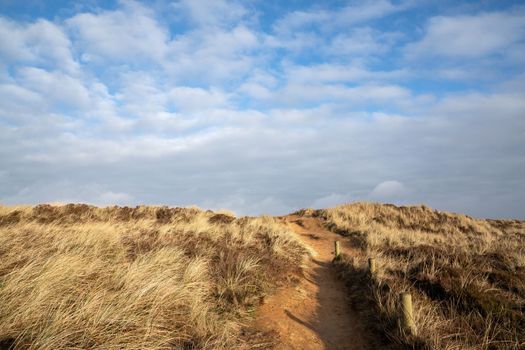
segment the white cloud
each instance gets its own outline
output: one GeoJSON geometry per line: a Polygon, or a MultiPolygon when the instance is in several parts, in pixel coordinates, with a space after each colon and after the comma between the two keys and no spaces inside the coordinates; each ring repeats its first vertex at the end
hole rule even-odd
{"type": "Polygon", "coordinates": [[[307,54],[312,50],[330,57],[347,57],[359,55],[363,56],[365,52],[384,51],[390,46],[397,34],[393,33],[378,33],[365,26],[361,28],[355,26],[384,17],[408,8],[408,1],[395,4],[387,0],[379,1],[353,1],[346,5],[339,8],[325,9],[318,5],[308,10],[299,10],[288,13],[274,23],[273,28],[273,35],[266,40],[269,46],[281,48],[295,55],[307,54]]]}
{"type": "Polygon", "coordinates": [[[351,4],[336,10],[323,10],[315,9],[308,11],[295,11],[287,15],[276,23],[275,27],[276,31],[282,34],[287,34],[304,28],[310,26],[318,28],[323,24],[322,28],[330,28],[353,25],[374,19],[381,18],[401,10],[405,9],[407,5],[405,3],[395,4],[387,0],[380,0],[378,1],[363,1],[351,4]]]}
{"type": "Polygon", "coordinates": [[[333,193],[331,194],[317,199],[309,206],[316,209],[320,208],[324,208],[333,207],[337,205],[338,205],[351,202],[352,197],[348,195],[346,195],[333,193]]]}
{"type": "Polygon", "coordinates": [[[374,56],[378,56],[388,51],[395,42],[394,38],[397,36],[393,34],[389,35],[380,31],[372,29],[371,27],[358,27],[349,32],[335,36],[327,49],[328,53],[337,57],[348,57],[365,56],[369,59],[374,56]]]}
{"type": "Polygon", "coordinates": [[[36,181],[34,184],[20,188],[14,197],[6,197],[1,199],[5,204],[16,203],[22,203],[27,204],[36,202],[41,203],[84,203],[102,206],[109,205],[129,205],[136,202],[132,196],[123,192],[116,192],[109,190],[104,186],[96,183],[85,184],[81,184],[68,180],[57,180],[43,184],[41,181],[36,181]]]}
{"type": "Polygon", "coordinates": [[[480,93],[460,93],[449,96],[436,105],[433,113],[451,118],[455,116],[466,116],[475,120],[480,117],[480,113],[487,117],[491,117],[495,120],[503,121],[506,118],[514,118],[521,121],[520,117],[525,109],[525,101],[522,90],[513,92],[488,94],[480,93]]]}
{"type": "Polygon", "coordinates": [[[386,81],[390,81],[406,77],[410,75],[408,71],[403,69],[387,71],[375,70],[370,70],[360,64],[351,64],[323,63],[322,64],[304,65],[287,65],[285,70],[287,81],[300,83],[304,84],[333,82],[338,83],[342,82],[353,83],[361,83],[365,82],[369,84],[374,81],[381,82],[386,81]]]}
{"type": "Polygon", "coordinates": [[[229,25],[240,20],[244,16],[247,14],[247,10],[239,3],[235,1],[215,0],[179,0],[173,2],[172,6],[176,12],[180,11],[190,16],[193,21],[200,25],[229,25]]]}
{"type": "Polygon", "coordinates": [[[393,105],[397,105],[410,98],[412,94],[410,90],[399,85],[387,84],[366,84],[354,86],[349,86],[342,84],[312,84],[308,85],[292,82],[276,92],[274,101],[285,105],[303,103],[321,103],[338,102],[353,106],[353,108],[358,108],[370,103],[388,103],[393,105]]]}
{"type": "Polygon", "coordinates": [[[133,197],[126,193],[120,192],[106,191],[99,194],[94,198],[93,203],[97,205],[126,205],[135,202],[133,197]]]}
{"type": "Polygon", "coordinates": [[[71,55],[71,42],[59,26],[46,20],[41,19],[31,24],[21,24],[2,17],[0,17],[0,57],[4,60],[16,64],[26,63],[33,64],[45,65],[54,69],[59,69],[70,73],[75,72],[78,68],[78,64],[71,55]]]}
{"type": "Polygon", "coordinates": [[[59,72],[50,72],[42,69],[30,67],[20,68],[17,73],[16,78],[20,85],[28,89],[35,91],[40,94],[45,96],[49,103],[62,104],[60,105],[71,107],[82,110],[90,107],[90,99],[89,92],[81,80],[72,77],[66,74],[59,72]]]}
{"type": "Polygon", "coordinates": [[[78,14],[66,21],[67,26],[74,34],[77,40],[76,45],[78,50],[83,53],[84,60],[100,60],[104,58],[127,62],[135,62],[139,60],[152,60],[157,62],[162,61],[167,47],[168,35],[165,29],[160,26],[154,17],[154,13],[139,3],[131,0],[123,0],[116,11],[104,11],[97,13],[84,13],[78,14]]]}
{"type": "Polygon", "coordinates": [[[405,1],[402,1],[395,5],[392,1],[384,0],[379,0],[373,1],[369,1],[363,1],[355,5],[349,5],[345,7],[340,11],[338,11],[337,20],[343,25],[347,25],[371,20],[372,19],[381,18],[396,12],[404,10],[408,7],[409,3],[405,1]]]}
{"type": "Polygon", "coordinates": [[[500,55],[513,44],[521,40],[525,34],[525,15],[518,13],[496,12],[494,13],[483,13],[475,15],[465,15],[453,17],[438,16],[430,19],[424,36],[421,41],[410,44],[406,47],[406,51],[409,56],[437,56],[457,58],[474,58],[494,54],[500,55]]]}
{"type": "Polygon", "coordinates": [[[270,98],[274,95],[273,94],[272,90],[261,84],[253,82],[245,82],[239,87],[238,91],[248,95],[254,99],[265,100],[270,98]]]}
{"type": "Polygon", "coordinates": [[[47,103],[44,97],[35,92],[15,84],[1,84],[0,87],[0,107],[0,117],[8,120],[17,121],[21,121],[23,116],[28,116],[33,117],[35,113],[40,113],[44,110],[47,103]]]}
{"type": "Polygon", "coordinates": [[[226,94],[218,89],[213,88],[209,90],[201,89],[203,88],[179,87],[175,87],[169,91],[168,96],[169,103],[173,103],[176,109],[182,112],[193,112],[215,108],[224,107],[228,105],[228,98],[226,94]]]}
{"type": "Polygon", "coordinates": [[[406,193],[406,189],[404,185],[400,182],[395,180],[391,180],[382,182],[376,186],[374,188],[371,193],[371,197],[376,199],[385,200],[402,197],[401,196],[406,193]]]}
{"type": "MultiPolygon", "coordinates": [[[[450,96],[430,109],[427,118],[411,118],[401,115],[353,115],[349,117],[329,108],[277,110],[267,115],[250,111],[210,110],[208,118],[221,120],[222,126],[205,133],[192,132],[183,137],[168,136],[165,129],[141,137],[93,138],[86,135],[47,135],[41,132],[35,141],[23,136],[27,126],[17,130],[0,130],[5,137],[1,149],[11,154],[22,154],[27,156],[15,159],[0,152],[5,164],[12,172],[12,186],[2,188],[0,196],[13,202],[30,200],[75,199],[56,192],[56,187],[43,185],[56,181],[50,174],[60,173],[72,180],[71,189],[96,176],[104,188],[98,192],[128,193],[133,201],[178,204],[196,203],[208,207],[229,207],[240,213],[283,212],[312,203],[319,207],[352,200],[369,199],[445,205],[442,194],[461,190],[457,197],[464,197],[475,191],[481,198],[501,187],[502,181],[508,185],[513,204],[520,195],[519,176],[524,170],[519,154],[525,128],[514,110],[502,109],[504,115],[495,115],[483,105],[466,110],[455,102],[456,96],[450,96]],[[48,189],[49,193],[32,192],[32,185],[48,189]],[[444,117],[439,111],[443,105],[450,111],[444,117]],[[395,180],[384,182],[385,175],[395,180]],[[31,174],[23,171],[28,167],[32,169],[31,174]],[[30,186],[23,194],[19,189],[30,186]],[[410,184],[410,190],[403,184],[410,184]]],[[[494,97],[491,104],[512,104],[519,110],[520,96],[494,97]]],[[[212,125],[209,120],[198,118],[204,126],[212,125]]],[[[494,216],[503,209],[491,208],[494,216]]],[[[479,214],[490,213],[487,209],[479,214]]]]}
{"type": "Polygon", "coordinates": [[[269,196],[255,200],[251,200],[249,195],[237,194],[239,195],[231,195],[212,201],[206,200],[199,204],[199,206],[212,209],[212,210],[227,209],[231,210],[238,215],[283,215],[288,214],[290,210],[290,206],[286,204],[279,198],[273,196],[269,196]]]}
{"type": "Polygon", "coordinates": [[[164,86],[158,82],[157,76],[147,71],[127,71],[119,76],[121,87],[116,94],[116,98],[122,106],[122,110],[128,115],[139,118],[166,111],[167,105],[167,94],[164,86]]]}
{"type": "Polygon", "coordinates": [[[145,3],[121,1],[114,10],[98,10],[53,23],[41,19],[29,24],[0,18],[0,39],[0,52],[0,182],[0,197],[10,202],[85,201],[101,204],[124,203],[199,204],[211,208],[229,207],[241,213],[285,213],[310,203],[319,208],[353,200],[371,199],[401,202],[423,202],[452,207],[452,202],[478,215],[521,211],[525,190],[520,174],[525,173],[522,150],[525,130],[521,40],[524,34],[517,23],[518,12],[435,18],[429,22],[425,38],[410,48],[423,69],[414,71],[399,54],[399,43],[407,38],[390,28],[409,30],[399,16],[386,27],[378,19],[403,10],[407,5],[385,1],[351,2],[348,6],[332,10],[307,9],[285,16],[280,25],[268,30],[239,2],[177,1],[175,19],[157,9],[172,7],[161,0],[149,9],[145,3]],[[472,34],[479,29],[479,17],[498,28],[504,14],[511,19],[479,44],[472,34]],[[427,82],[438,73],[470,87],[455,86],[461,92],[447,92],[448,86],[427,82]],[[435,59],[431,70],[425,60],[431,50],[435,56],[459,58],[444,67],[435,59]],[[497,52],[501,60],[487,60],[471,69],[474,55],[490,55],[497,52]],[[471,198],[498,198],[497,204],[477,205],[471,198]],[[471,84],[481,71],[485,85],[471,84]],[[516,76],[505,83],[500,82],[516,70],[516,76]],[[494,72],[484,68],[489,61],[495,65],[494,72]],[[450,44],[433,42],[450,38],[450,44]],[[79,64],[71,57],[83,57],[79,64]]]}
{"type": "Polygon", "coordinates": [[[6,170],[0,170],[0,185],[4,187],[9,185],[9,172],[6,170]]]}
{"type": "Polygon", "coordinates": [[[210,28],[200,28],[177,37],[169,43],[169,48],[164,66],[167,73],[178,82],[184,82],[188,84],[203,83],[208,84],[223,83],[227,81],[239,81],[255,67],[258,61],[258,51],[261,47],[261,39],[257,33],[243,25],[239,25],[230,29],[210,28]]]}

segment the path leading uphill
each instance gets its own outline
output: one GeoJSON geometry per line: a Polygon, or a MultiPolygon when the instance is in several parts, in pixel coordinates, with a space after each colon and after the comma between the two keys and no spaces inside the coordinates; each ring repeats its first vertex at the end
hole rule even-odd
{"type": "Polygon", "coordinates": [[[341,237],[323,228],[317,219],[292,216],[284,217],[299,239],[314,251],[315,255],[309,263],[305,273],[305,277],[301,279],[297,286],[283,289],[267,299],[260,309],[257,321],[258,328],[262,330],[277,333],[279,338],[277,349],[368,349],[364,330],[355,314],[349,306],[343,282],[338,279],[331,263],[333,256],[333,242],[341,237]]]}

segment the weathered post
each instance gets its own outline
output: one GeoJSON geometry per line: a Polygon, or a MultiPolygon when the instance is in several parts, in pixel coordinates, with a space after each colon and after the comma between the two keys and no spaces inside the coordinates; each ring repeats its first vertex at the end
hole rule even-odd
{"type": "Polygon", "coordinates": [[[409,334],[416,335],[417,331],[414,319],[412,301],[411,294],[407,292],[403,292],[401,295],[401,320],[403,329],[409,334]]]}
{"type": "Polygon", "coordinates": [[[339,241],[335,241],[334,244],[334,260],[339,260],[340,258],[340,253],[341,255],[340,248],[340,243],[339,241]]]}
{"type": "Polygon", "coordinates": [[[368,264],[369,272],[370,276],[374,276],[376,272],[376,263],[375,258],[370,258],[372,257],[368,258],[368,264]]]}

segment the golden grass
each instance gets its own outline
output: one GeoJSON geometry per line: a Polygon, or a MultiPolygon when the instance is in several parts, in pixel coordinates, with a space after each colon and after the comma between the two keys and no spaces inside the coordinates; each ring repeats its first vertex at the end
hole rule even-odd
{"type": "Polygon", "coordinates": [[[42,206],[34,207],[0,207],[0,346],[12,345],[18,349],[81,349],[92,348],[117,349],[213,349],[248,348],[254,345],[252,339],[241,334],[250,334],[249,325],[250,317],[262,298],[279,283],[285,283],[288,276],[300,270],[307,253],[280,222],[270,217],[236,219],[227,213],[218,214],[193,208],[141,207],[131,208],[121,207],[99,208],[84,205],[42,206]]]}
{"type": "Polygon", "coordinates": [[[525,349],[525,222],[514,220],[481,220],[462,215],[439,212],[424,206],[401,207],[368,203],[356,203],[323,210],[301,210],[299,214],[320,217],[330,229],[346,237],[347,244],[354,249],[336,264],[340,272],[347,281],[355,304],[369,325],[385,336],[383,344],[397,344],[401,347],[431,349],[525,349]],[[410,291],[414,299],[415,319],[418,329],[417,335],[408,335],[400,329],[398,321],[399,294],[404,291],[410,291]],[[370,279],[367,273],[367,257],[376,257],[378,268],[377,275],[370,279]]]}

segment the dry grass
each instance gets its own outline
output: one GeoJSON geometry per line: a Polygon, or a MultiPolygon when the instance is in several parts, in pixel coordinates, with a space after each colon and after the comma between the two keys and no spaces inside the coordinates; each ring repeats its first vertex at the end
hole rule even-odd
{"type": "Polygon", "coordinates": [[[218,214],[193,208],[142,207],[132,208],[121,207],[99,208],[83,205],[50,206],[42,205],[35,207],[0,207],[0,348],[10,345],[17,349],[84,349],[89,348],[122,349],[213,349],[248,348],[263,344],[267,339],[254,336],[248,324],[255,308],[266,294],[293,274],[299,272],[307,254],[305,249],[287,233],[287,227],[270,217],[236,219],[227,213],[218,214]]]}
{"type": "Polygon", "coordinates": [[[299,214],[315,216],[323,219],[329,228],[347,238],[347,246],[352,247],[352,257],[346,255],[336,266],[348,282],[355,305],[371,326],[384,335],[384,343],[396,347],[444,349],[525,349],[525,222],[514,220],[479,220],[464,216],[436,211],[424,206],[401,207],[366,203],[357,203],[324,210],[303,210],[299,214]],[[399,305],[398,296],[403,291],[410,291],[414,300],[415,320],[418,326],[417,335],[408,335],[401,330],[397,318],[399,305]],[[378,273],[372,279],[367,273],[367,257],[376,257],[378,273]]]}

